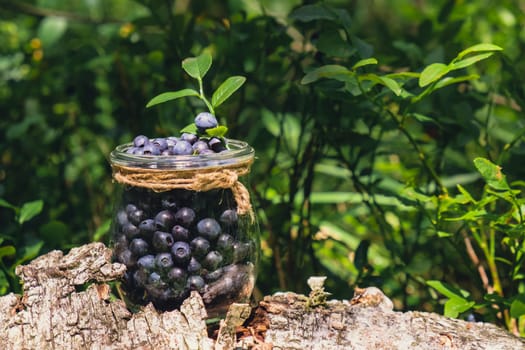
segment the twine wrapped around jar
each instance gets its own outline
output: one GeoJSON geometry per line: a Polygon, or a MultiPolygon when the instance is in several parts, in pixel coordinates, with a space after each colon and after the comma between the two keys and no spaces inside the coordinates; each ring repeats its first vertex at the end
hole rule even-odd
{"type": "Polygon", "coordinates": [[[239,215],[248,214],[253,218],[253,213],[249,193],[245,186],[238,179],[240,177],[249,173],[251,164],[253,159],[241,163],[229,164],[223,166],[189,169],[144,168],[127,166],[112,164],[113,177],[117,182],[133,186],[147,188],[157,192],[163,192],[175,189],[183,189],[195,191],[207,191],[218,188],[231,189],[235,200],[237,204],[237,211],[239,215]]]}

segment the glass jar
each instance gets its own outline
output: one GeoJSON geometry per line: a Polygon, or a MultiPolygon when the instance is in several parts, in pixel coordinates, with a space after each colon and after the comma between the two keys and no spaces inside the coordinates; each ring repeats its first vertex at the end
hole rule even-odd
{"type": "Polygon", "coordinates": [[[122,285],[127,298],[134,304],[145,304],[152,302],[158,310],[171,310],[177,308],[195,289],[203,297],[209,317],[223,316],[233,302],[247,302],[251,295],[255,282],[259,248],[259,230],[245,182],[254,158],[254,150],[245,142],[227,139],[228,151],[202,155],[170,156],[133,155],[125,152],[132,144],[119,145],[110,155],[113,177],[120,187],[120,194],[115,206],[112,228],[112,243],[114,260],[126,265],[127,269],[122,285]]]}

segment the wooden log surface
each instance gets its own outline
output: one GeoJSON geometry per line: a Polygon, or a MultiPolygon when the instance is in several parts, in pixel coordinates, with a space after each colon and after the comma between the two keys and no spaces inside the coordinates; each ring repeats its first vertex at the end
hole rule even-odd
{"type": "Polygon", "coordinates": [[[179,310],[158,313],[151,304],[132,314],[123,301],[112,297],[108,283],[119,279],[126,270],[122,264],[111,262],[112,251],[101,243],[93,243],[72,249],[66,256],[60,251],[53,251],[17,268],[17,273],[23,281],[23,295],[10,294],[0,298],[0,349],[243,349],[487,349],[525,349],[525,341],[491,324],[468,322],[444,317],[433,313],[415,312],[397,312],[392,310],[392,302],[377,288],[356,289],[356,293],[351,300],[327,300],[321,281],[312,279],[312,293],[308,296],[287,292],[265,297],[254,310],[247,304],[234,304],[220,326],[212,329],[207,325],[205,307],[199,295],[195,292],[185,301],[179,310]]]}

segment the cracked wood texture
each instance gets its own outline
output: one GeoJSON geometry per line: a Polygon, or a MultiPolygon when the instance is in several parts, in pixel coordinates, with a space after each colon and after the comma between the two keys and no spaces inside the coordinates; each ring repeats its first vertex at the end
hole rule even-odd
{"type": "Polygon", "coordinates": [[[73,249],[66,255],[59,251],[53,251],[17,268],[17,273],[23,281],[23,296],[11,294],[0,297],[0,349],[230,349],[237,348],[270,349],[496,349],[525,349],[524,341],[491,324],[466,322],[447,318],[432,313],[392,311],[391,301],[376,288],[357,289],[354,299],[342,301],[332,300],[317,306],[310,298],[292,293],[281,293],[265,297],[253,311],[246,304],[234,304],[216,332],[208,332],[204,305],[198,293],[193,293],[178,310],[159,313],[150,304],[137,313],[130,313],[123,301],[110,299],[110,289],[107,282],[119,279],[125,271],[124,265],[111,262],[112,251],[101,243],[93,243],[73,249]]]}

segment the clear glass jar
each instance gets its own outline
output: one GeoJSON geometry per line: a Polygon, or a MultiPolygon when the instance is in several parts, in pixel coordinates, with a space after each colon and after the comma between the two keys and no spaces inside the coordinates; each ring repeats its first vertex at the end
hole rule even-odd
{"type": "Polygon", "coordinates": [[[218,153],[186,156],[159,156],[137,155],[125,153],[131,144],[120,145],[109,155],[114,179],[120,185],[120,195],[115,204],[112,228],[112,244],[115,260],[124,264],[128,267],[121,287],[131,303],[143,305],[152,302],[158,310],[171,310],[179,307],[192,290],[197,290],[202,297],[210,317],[222,316],[233,302],[247,302],[251,295],[255,282],[259,248],[259,230],[248,192],[245,186],[255,151],[245,142],[234,140],[226,140],[229,150],[218,153]]]}

